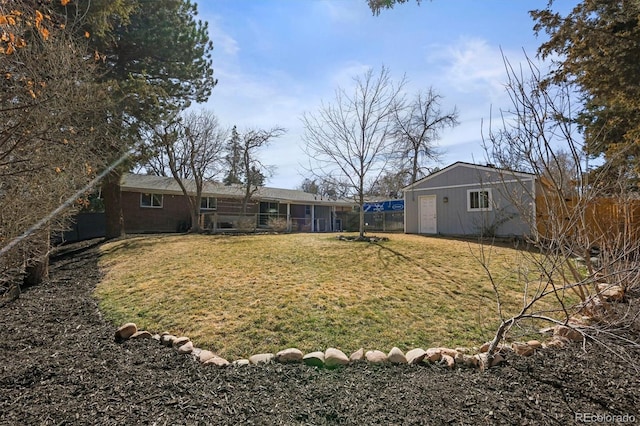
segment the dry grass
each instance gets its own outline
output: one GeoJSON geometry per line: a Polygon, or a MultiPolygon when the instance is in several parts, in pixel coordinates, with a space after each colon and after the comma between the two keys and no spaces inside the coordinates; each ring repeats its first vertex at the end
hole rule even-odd
{"type": "MultiPolygon", "coordinates": [[[[261,352],[272,352],[288,347],[297,347],[306,352],[333,346],[348,352],[359,348],[389,350],[393,345],[405,350],[416,347],[476,345],[491,338],[498,324],[495,298],[487,277],[476,258],[483,248],[477,244],[454,240],[398,234],[389,235],[391,241],[375,244],[339,241],[331,234],[293,234],[287,235],[225,236],[182,235],[137,237],[103,245],[100,264],[106,275],[96,291],[103,313],[115,323],[134,321],[140,328],[188,336],[199,346],[233,359],[261,352]]],[[[513,271],[514,264],[520,261],[520,253],[514,249],[484,246],[485,254],[490,255],[490,264],[498,279],[504,303],[512,312],[521,304],[522,290],[513,271]]]]}

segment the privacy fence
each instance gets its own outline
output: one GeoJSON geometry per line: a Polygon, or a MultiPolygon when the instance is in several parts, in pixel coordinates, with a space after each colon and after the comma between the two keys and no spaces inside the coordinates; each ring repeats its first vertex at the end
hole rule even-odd
{"type": "Polygon", "coordinates": [[[626,246],[640,242],[640,199],[631,198],[596,198],[587,200],[578,198],[564,199],[555,196],[544,195],[536,197],[537,225],[538,234],[545,239],[552,240],[556,239],[560,236],[571,236],[584,246],[594,246],[603,248],[611,245],[626,246]]]}

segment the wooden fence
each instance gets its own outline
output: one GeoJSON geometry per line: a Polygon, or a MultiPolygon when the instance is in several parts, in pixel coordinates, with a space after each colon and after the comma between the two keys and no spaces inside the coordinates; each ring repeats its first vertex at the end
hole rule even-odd
{"type": "Polygon", "coordinates": [[[598,198],[586,201],[579,198],[563,199],[548,195],[543,195],[536,198],[537,230],[540,236],[548,240],[557,240],[569,237],[583,246],[604,248],[611,246],[623,247],[640,242],[640,199],[598,198]]]}

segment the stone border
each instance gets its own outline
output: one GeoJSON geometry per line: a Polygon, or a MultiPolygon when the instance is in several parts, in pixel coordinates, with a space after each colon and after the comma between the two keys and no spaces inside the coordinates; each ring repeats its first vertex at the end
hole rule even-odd
{"type": "Polygon", "coordinates": [[[553,336],[548,342],[542,343],[536,339],[525,342],[514,342],[510,345],[500,345],[490,364],[487,355],[489,346],[488,342],[477,348],[457,348],[453,349],[442,347],[430,348],[426,350],[420,348],[410,349],[406,354],[394,346],[388,353],[378,350],[365,351],[362,347],[349,356],[337,348],[329,348],[324,351],[316,351],[305,354],[297,348],[288,348],[275,353],[261,353],[252,355],[248,358],[229,361],[208,350],[195,347],[187,336],[175,336],[167,332],[155,334],[137,328],[136,323],[126,323],[115,331],[115,341],[120,343],[130,339],[154,339],[164,346],[173,348],[180,354],[190,355],[203,364],[217,367],[266,364],[274,362],[285,364],[292,363],[302,363],[308,366],[331,369],[359,362],[367,362],[371,364],[408,364],[417,365],[426,363],[443,365],[451,369],[458,367],[480,368],[481,372],[504,362],[509,353],[521,356],[531,356],[538,350],[548,347],[561,347],[571,341],[583,340],[583,335],[575,327],[560,325],[544,330],[553,332],[553,336]]]}

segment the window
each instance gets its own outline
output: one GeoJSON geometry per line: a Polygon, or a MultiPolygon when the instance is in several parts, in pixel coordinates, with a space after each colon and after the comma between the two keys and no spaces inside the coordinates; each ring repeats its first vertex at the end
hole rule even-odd
{"type": "Polygon", "coordinates": [[[492,211],[491,192],[490,188],[485,190],[467,190],[467,211],[492,211]]]}
{"type": "Polygon", "coordinates": [[[143,193],[141,194],[140,205],[141,207],[152,208],[162,208],[163,204],[163,194],[143,193]]]}
{"type": "Polygon", "coordinates": [[[201,204],[200,209],[203,210],[216,210],[217,206],[217,199],[214,197],[202,197],[201,200],[201,204]]]}

